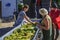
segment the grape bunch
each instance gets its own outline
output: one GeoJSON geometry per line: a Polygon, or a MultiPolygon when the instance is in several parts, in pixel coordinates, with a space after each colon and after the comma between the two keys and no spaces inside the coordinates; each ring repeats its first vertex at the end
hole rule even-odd
{"type": "Polygon", "coordinates": [[[34,35],[37,30],[35,27],[35,25],[31,24],[25,24],[20,27],[22,28],[19,28],[13,31],[14,32],[10,35],[5,37],[4,40],[31,40],[34,36],[34,35]]]}

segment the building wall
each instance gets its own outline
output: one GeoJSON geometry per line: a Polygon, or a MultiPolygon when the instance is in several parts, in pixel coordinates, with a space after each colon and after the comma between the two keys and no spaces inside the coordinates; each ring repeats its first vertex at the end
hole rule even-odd
{"type": "Polygon", "coordinates": [[[2,0],[2,17],[7,17],[13,15],[13,13],[16,8],[16,0],[2,0]]]}
{"type": "Polygon", "coordinates": [[[0,0],[0,1],[1,1],[2,0],[0,0]]]}

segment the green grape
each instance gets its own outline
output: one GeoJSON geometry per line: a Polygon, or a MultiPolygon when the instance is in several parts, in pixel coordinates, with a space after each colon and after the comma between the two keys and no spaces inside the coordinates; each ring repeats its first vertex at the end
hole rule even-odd
{"type": "Polygon", "coordinates": [[[17,32],[17,30],[15,30],[12,32],[16,34],[17,32]]]}
{"type": "Polygon", "coordinates": [[[20,39],[23,37],[21,36],[16,37],[19,39],[20,39]]]}
{"type": "Polygon", "coordinates": [[[8,40],[8,37],[5,37],[4,40],[8,40]]]}
{"type": "Polygon", "coordinates": [[[35,31],[37,31],[37,28],[34,28],[35,31]]]}
{"type": "Polygon", "coordinates": [[[16,36],[16,34],[14,33],[10,35],[12,38],[16,36]]]}
{"type": "Polygon", "coordinates": [[[35,25],[34,25],[30,23],[31,24],[26,24],[22,25],[22,27],[15,30],[13,32],[10,36],[6,37],[5,36],[5,40],[8,40],[6,39],[11,40],[31,40],[31,39],[34,35],[37,29],[35,27],[35,25]]]}
{"type": "Polygon", "coordinates": [[[10,37],[9,35],[8,38],[9,40],[12,39],[11,35],[10,37]]]}
{"type": "Polygon", "coordinates": [[[22,31],[19,29],[17,29],[18,34],[20,32],[22,31]]]}

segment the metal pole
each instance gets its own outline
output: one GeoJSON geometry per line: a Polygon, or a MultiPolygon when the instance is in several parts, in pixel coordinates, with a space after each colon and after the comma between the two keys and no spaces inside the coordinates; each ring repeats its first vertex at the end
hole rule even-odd
{"type": "MultiPolygon", "coordinates": [[[[36,13],[36,15],[35,15],[36,17],[35,17],[37,19],[37,10],[36,10],[36,2],[35,2],[35,13],[36,13]]],[[[36,0],[37,1],[37,0],[36,0]]]]}

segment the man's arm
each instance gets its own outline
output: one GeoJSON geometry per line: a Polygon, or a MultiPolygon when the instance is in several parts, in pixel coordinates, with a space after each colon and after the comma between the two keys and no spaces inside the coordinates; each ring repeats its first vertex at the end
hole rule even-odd
{"type": "Polygon", "coordinates": [[[33,23],[25,14],[24,18],[29,22],[33,24],[33,23]]]}
{"type": "Polygon", "coordinates": [[[43,26],[44,25],[40,25],[41,28],[45,30],[49,30],[50,26],[49,27],[50,24],[48,23],[50,23],[48,19],[47,18],[44,22],[45,25],[43,26]]]}

